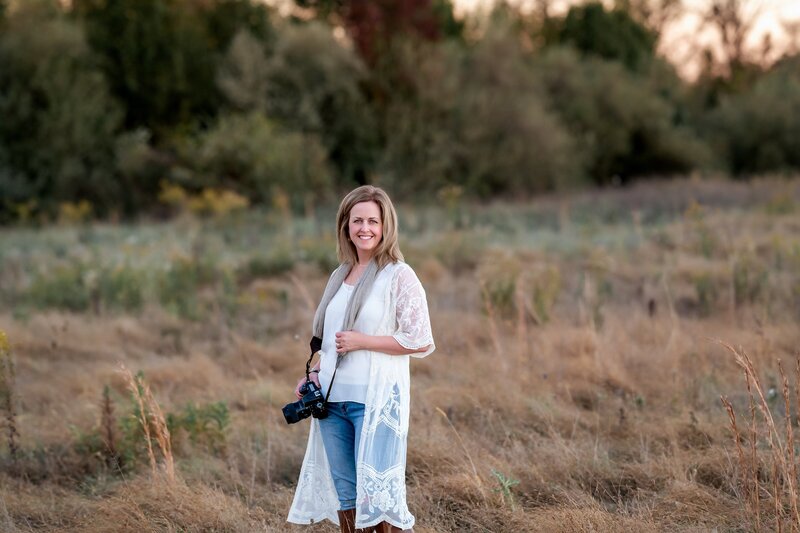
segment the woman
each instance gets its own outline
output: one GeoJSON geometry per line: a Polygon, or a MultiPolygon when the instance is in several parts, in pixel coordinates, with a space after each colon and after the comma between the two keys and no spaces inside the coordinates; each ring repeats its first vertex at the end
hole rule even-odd
{"type": "MultiPolygon", "coordinates": [[[[409,418],[409,356],[424,357],[434,350],[425,292],[414,272],[403,260],[398,243],[396,212],[387,194],[378,187],[362,186],[349,193],[341,202],[337,215],[337,253],[341,264],[331,275],[314,319],[314,335],[323,340],[320,361],[310,375],[328,398],[328,417],[320,420],[312,418],[309,440],[288,520],[293,523],[308,524],[327,519],[339,524],[342,532],[397,532],[411,530],[415,521],[406,504],[405,471],[407,434],[409,418]]],[[[297,384],[296,396],[305,380],[304,376],[297,384]]]]}

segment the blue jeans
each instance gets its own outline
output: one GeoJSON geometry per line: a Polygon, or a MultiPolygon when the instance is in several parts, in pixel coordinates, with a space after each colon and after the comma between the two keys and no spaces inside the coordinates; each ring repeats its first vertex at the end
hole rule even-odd
{"type": "Polygon", "coordinates": [[[319,421],[323,442],[334,483],[340,503],[340,510],[347,510],[356,508],[356,461],[364,415],[365,406],[361,403],[349,401],[345,402],[328,402],[328,417],[319,421]]]}

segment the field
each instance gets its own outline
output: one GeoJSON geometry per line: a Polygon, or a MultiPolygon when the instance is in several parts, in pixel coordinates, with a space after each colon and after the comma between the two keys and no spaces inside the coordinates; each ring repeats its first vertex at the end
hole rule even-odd
{"type": "MultiPolygon", "coordinates": [[[[438,351],[412,364],[412,412],[407,475],[409,504],[417,519],[416,532],[621,531],[768,531],[800,527],[794,438],[800,333],[800,182],[771,179],[743,183],[686,179],[598,192],[546,197],[524,204],[467,205],[451,190],[431,206],[399,205],[403,251],[426,288],[438,351]],[[736,438],[721,396],[726,397],[736,418],[736,438]],[[753,364],[748,382],[738,361],[753,364]]],[[[0,231],[0,329],[7,334],[8,348],[0,335],[0,461],[0,531],[335,531],[330,524],[301,528],[284,523],[305,447],[307,424],[285,425],[280,412],[302,372],[313,309],[335,260],[331,207],[303,219],[279,210],[235,214],[219,219],[178,218],[170,222],[129,225],[84,225],[0,231]],[[166,428],[147,406],[149,389],[172,438],[158,443],[166,428]]]]}

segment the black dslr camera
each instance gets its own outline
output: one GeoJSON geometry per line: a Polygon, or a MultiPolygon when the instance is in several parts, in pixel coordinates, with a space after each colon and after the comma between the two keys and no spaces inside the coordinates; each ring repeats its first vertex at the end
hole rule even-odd
{"type": "Polygon", "coordinates": [[[301,399],[295,402],[285,405],[282,409],[285,420],[289,424],[296,423],[310,416],[319,419],[327,418],[328,412],[325,398],[320,389],[314,382],[309,379],[309,371],[311,362],[315,354],[321,350],[322,343],[322,339],[316,336],[311,339],[310,345],[311,349],[311,354],[306,364],[306,383],[302,385],[299,391],[302,395],[301,399]]]}
{"type": "Polygon", "coordinates": [[[322,419],[327,418],[328,414],[327,407],[324,396],[319,388],[313,381],[307,380],[300,389],[302,396],[300,400],[286,405],[282,408],[283,414],[287,423],[292,424],[311,416],[318,419],[322,419]]]}

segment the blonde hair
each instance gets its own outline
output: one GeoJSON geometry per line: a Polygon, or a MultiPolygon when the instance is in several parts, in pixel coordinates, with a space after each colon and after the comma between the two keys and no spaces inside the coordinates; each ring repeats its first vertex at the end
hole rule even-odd
{"type": "Polygon", "coordinates": [[[358,257],[355,245],[349,238],[349,218],[352,208],[359,203],[373,201],[378,205],[381,213],[382,230],[382,239],[374,251],[373,257],[379,269],[390,263],[402,262],[403,256],[398,245],[398,227],[396,211],[387,193],[380,188],[370,185],[365,185],[355,189],[346,195],[340,205],[336,216],[337,234],[337,255],[340,262],[354,265],[358,263],[358,257]]]}

